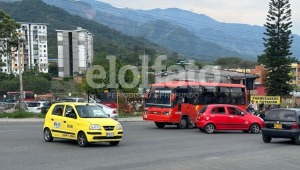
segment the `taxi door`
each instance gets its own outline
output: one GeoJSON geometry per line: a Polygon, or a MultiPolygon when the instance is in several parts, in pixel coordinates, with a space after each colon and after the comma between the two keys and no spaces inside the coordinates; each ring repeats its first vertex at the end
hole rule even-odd
{"type": "Polygon", "coordinates": [[[74,139],[76,139],[76,129],[77,115],[75,109],[70,105],[66,105],[66,107],[64,113],[64,117],[62,126],[65,132],[64,135],[65,138],[74,139]]]}
{"type": "Polygon", "coordinates": [[[54,109],[52,111],[50,118],[50,127],[49,125],[51,132],[52,130],[52,136],[55,137],[63,137],[63,133],[64,131],[62,126],[63,120],[62,112],[64,108],[64,105],[56,105],[54,109]]]}

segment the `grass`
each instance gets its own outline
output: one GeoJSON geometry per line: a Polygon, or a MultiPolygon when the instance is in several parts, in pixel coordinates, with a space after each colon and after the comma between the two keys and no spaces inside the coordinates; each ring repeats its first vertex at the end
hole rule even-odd
{"type": "Polygon", "coordinates": [[[137,117],[141,117],[142,116],[142,112],[136,112],[130,113],[119,111],[119,117],[122,118],[137,117]]]}
{"type": "Polygon", "coordinates": [[[39,114],[23,111],[15,111],[17,112],[9,113],[0,113],[0,118],[43,118],[46,116],[43,114],[39,114]]]}

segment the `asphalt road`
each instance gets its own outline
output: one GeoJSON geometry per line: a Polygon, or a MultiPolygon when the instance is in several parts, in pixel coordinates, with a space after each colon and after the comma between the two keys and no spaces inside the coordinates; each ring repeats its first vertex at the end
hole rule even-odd
{"type": "Polygon", "coordinates": [[[51,143],[44,142],[42,135],[42,122],[29,122],[25,123],[17,122],[0,122],[0,169],[6,170],[23,169],[37,170],[70,169],[92,169],[109,170],[128,169],[132,170],[149,169],[154,170],[158,169],[165,170],[169,169],[176,170],[188,169],[215,170],[254,170],[265,169],[263,170],[299,169],[300,146],[293,144],[290,140],[276,139],[269,144],[262,143],[261,134],[245,134],[241,132],[221,132],[209,135],[201,132],[197,129],[191,129],[181,130],[171,126],[164,129],[157,129],[153,123],[145,122],[122,122],[124,130],[124,138],[118,146],[111,146],[108,144],[94,144],[87,148],[82,148],[78,147],[76,142],[56,139],[51,143]]]}

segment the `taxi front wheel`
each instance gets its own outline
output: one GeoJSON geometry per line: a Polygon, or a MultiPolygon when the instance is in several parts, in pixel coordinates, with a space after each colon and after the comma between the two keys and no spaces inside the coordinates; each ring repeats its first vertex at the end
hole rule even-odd
{"type": "Polygon", "coordinates": [[[110,143],[110,145],[115,146],[119,144],[119,141],[113,141],[108,143],[110,143]]]}
{"type": "Polygon", "coordinates": [[[84,132],[79,132],[77,136],[77,140],[78,144],[80,147],[84,147],[88,146],[89,142],[88,143],[87,138],[84,132]]]}
{"type": "Polygon", "coordinates": [[[45,128],[44,131],[43,136],[44,134],[44,140],[47,142],[52,142],[53,140],[52,134],[49,128],[45,128]]]}

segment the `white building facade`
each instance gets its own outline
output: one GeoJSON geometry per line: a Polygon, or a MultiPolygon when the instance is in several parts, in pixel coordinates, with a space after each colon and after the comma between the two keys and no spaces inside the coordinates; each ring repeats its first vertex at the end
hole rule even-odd
{"type": "Polygon", "coordinates": [[[81,28],[82,27],[78,27],[77,30],[56,30],[57,32],[58,48],[58,73],[59,77],[64,77],[73,76],[77,74],[81,74],[85,72],[91,65],[94,56],[93,47],[93,34],[92,34],[86,30],[81,28]]]}
{"type": "Polygon", "coordinates": [[[12,73],[16,75],[19,73],[19,69],[25,70],[34,69],[38,70],[39,72],[48,73],[48,55],[47,32],[47,24],[43,23],[21,23],[21,28],[16,31],[20,33],[22,41],[20,44],[19,55],[18,57],[18,53],[15,48],[11,54],[6,54],[2,55],[2,60],[7,66],[2,67],[0,71],[4,72],[8,74],[12,73]],[[21,65],[19,67],[19,63],[18,59],[20,57],[21,61],[21,65]]]}

